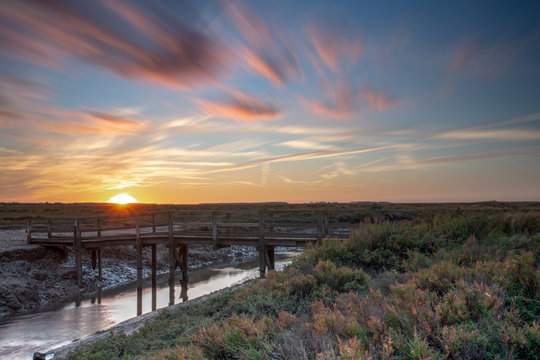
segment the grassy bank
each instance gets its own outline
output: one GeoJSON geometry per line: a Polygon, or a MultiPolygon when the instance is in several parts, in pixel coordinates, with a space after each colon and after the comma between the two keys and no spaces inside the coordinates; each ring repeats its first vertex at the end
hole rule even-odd
{"type": "Polygon", "coordinates": [[[431,215],[422,219],[397,223],[384,222],[363,224],[346,242],[327,241],[322,247],[309,249],[284,271],[270,273],[266,281],[256,281],[241,290],[229,292],[205,302],[163,312],[157,319],[147,323],[138,333],[128,336],[115,334],[69,355],[74,359],[128,358],[182,359],[398,359],[537,359],[540,352],[540,220],[537,215],[519,216],[475,214],[466,215],[456,212],[452,215],[431,215]]]}

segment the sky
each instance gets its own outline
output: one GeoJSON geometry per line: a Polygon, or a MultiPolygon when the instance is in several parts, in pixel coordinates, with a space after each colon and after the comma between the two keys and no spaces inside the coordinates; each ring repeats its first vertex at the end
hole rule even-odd
{"type": "Polygon", "coordinates": [[[379,1],[124,1],[116,0],[74,1],[4,0],[0,2],[0,202],[103,202],[120,193],[130,194],[140,202],[154,203],[374,201],[415,202],[521,201],[540,200],[540,1],[479,1],[379,1]]]}

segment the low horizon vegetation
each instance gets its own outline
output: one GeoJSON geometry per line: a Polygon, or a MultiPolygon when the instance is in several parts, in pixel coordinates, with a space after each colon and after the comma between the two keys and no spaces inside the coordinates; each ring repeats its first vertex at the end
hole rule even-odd
{"type": "Polygon", "coordinates": [[[532,359],[538,359],[540,352],[540,219],[536,213],[525,215],[491,215],[484,213],[469,215],[455,212],[451,214],[435,214],[409,221],[364,223],[345,241],[325,241],[322,246],[309,248],[282,272],[270,272],[265,281],[255,281],[240,289],[226,292],[205,301],[163,311],[155,320],[149,321],[137,333],[130,335],[114,334],[69,354],[70,359],[129,358],[178,359],[532,359]]]}

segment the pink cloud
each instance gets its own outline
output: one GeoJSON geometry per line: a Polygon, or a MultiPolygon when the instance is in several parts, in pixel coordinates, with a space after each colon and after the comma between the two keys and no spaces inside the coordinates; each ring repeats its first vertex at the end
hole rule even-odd
{"type": "Polygon", "coordinates": [[[102,4],[97,2],[87,2],[83,3],[52,1],[48,2],[19,0],[20,1],[5,1],[0,4],[0,43],[4,48],[25,59],[51,65],[57,58],[68,55],[73,56],[103,67],[124,77],[147,79],[176,86],[187,86],[196,82],[212,80],[225,69],[225,50],[208,32],[197,29],[194,25],[173,16],[163,16],[163,9],[154,4],[116,1],[111,3],[106,2],[116,16],[102,16],[105,10],[102,4]],[[120,24],[123,20],[138,32],[137,36],[129,37],[120,24]]]}
{"type": "Polygon", "coordinates": [[[358,97],[361,102],[367,103],[370,109],[376,109],[382,111],[386,109],[395,103],[395,99],[389,96],[386,92],[378,90],[368,89],[364,89],[359,92],[358,97]]]}
{"type": "Polygon", "coordinates": [[[282,110],[273,105],[267,103],[259,99],[241,92],[230,92],[225,99],[216,101],[206,100],[197,100],[201,108],[210,114],[247,122],[251,122],[266,118],[276,118],[282,115],[282,110]]]}
{"type": "MultiPolygon", "coordinates": [[[[356,64],[361,55],[363,46],[363,38],[357,35],[350,35],[354,33],[341,28],[335,28],[331,29],[318,27],[313,25],[308,25],[305,31],[311,42],[319,59],[329,68],[335,72],[340,72],[341,63],[345,62],[349,64],[356,64]]],[[[315,66],[318,67],[313,58],[311,59],[315,66]]]]}
{"type": "Polygon", "coordinates": [[[477,37],[471,37],[463,40],[455,46],[452,52],[450,64],[450,73],[467,72],[474,75],[487,76],[495,76],[500,74],[506,70],[514,60],[518,53],[523,50],[523,44],[511,43],[505,43],[500,41],[489,44],[477,37]]]}
{"type": "Polygon", "coordinates": [[[480,52],[479,42],[477,38],[472,38],[461,42],[455,49],[452,56],[450,67],[451,71],[457,71],[462,69],[466,66],[469,65],[479,58],[480,52]]]}
{"type": "Polygon", "coordinates": [[[328,84],[324,87],[323,94],[324,100],[318,100],[312,101],[304,100],[303,103],[313,112],[337,118],[345,118],[364,109],[383,111],[395,103],[395,99],[382,90],[376,90],[369,88],[362,88],[358,90],[345,81],[340,81],[336,84],[328,84]]]}

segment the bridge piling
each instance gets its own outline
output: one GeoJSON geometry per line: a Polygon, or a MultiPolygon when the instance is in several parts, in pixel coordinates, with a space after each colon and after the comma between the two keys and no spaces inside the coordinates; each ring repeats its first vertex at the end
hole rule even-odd
{"type": "Polygon", "coordinates": [[[172,212],[168,212],[168,227],[169,235],[168,233],[169,255],[169,306],[174,305],[174,295],[175,273],[175,248],[173,222],[173,216],[172,212]]]}
{"type": "Polygon", "coordinates": [[[156,260],[157,245],[152,243],[151,247],[151,261],[152,273],[151,277],[152,285],[152,311],[156,310],[157,304],[157,292],[156,271],[157,269],[156,260]]]}
{"type": "Polygon", "coordinates": [[[98,248],[97,252],[98,262],[98,279],[101,283],[102,279],[102,261],[101,248],[98,248]]]}
{"type": "Polygon", "coordinates": [[[266,249],[264,235],[264,211],[259,209],[259,264],[260,278],[265,278],[266,262],[266,249]]]}
{"type": "Polygon", "coordinates": [[[78,287],[82,289],[82,275],[83,277],[82,261],[81,237],[80,219],[76,219],[74,222],[74,229],[75,255],[77,275],[78,287]]]}
{"type": "Polygon", "coordinates": [[[275,270],[275,251],[274,246],[267,246],[266,257],[266,265],[269,271],[270,270],[275,270]]]}
{"type": "Polygon", "coordinates": [[[142,315],[142,290],[143,282],[142,265],[143,267],[142,260],[142,241],[140,231],[140,220],[139,216],[135,216],[136,232],[136,250],[137,272],[137,315],[142,315]]]}
{"type": "Polygon", "coordinates": [[[31,244],[32,240],[32,219],[28,219],[27,222],[27,231],[26,229],[27,235],[27,244],[31,244]]]}

